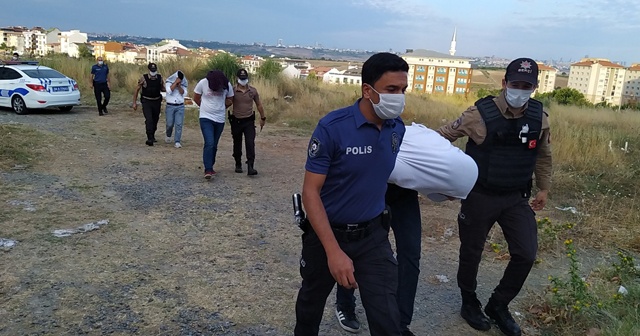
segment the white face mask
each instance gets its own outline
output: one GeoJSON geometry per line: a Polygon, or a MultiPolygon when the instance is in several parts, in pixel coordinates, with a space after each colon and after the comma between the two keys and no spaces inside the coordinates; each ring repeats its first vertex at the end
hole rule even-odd
{"type": "Polygon", "coordinates": [[[525,105],[529,99],[534,90],[529,90],[513,89],[507,87],[505,96],[507,103],[511,106],[515,108],[519,108],[525,105]]]}
{"type": "Polygon", "coordinates": [[[156,76],[157,74],[157,72],[156,71],[152,71],[148,74],[150,74],[150,76],[156,76]]]}
{"type": "Polygon", "coordinates": [[[372,103],[374,102],[369,98],[374,108],[374,110],[377,116],[382,119],[394,119],[398,117],[403,113],[405,105],[405,94],[401,93],[399,94],[379,93],[371,86],[372,90],[379,94],[380,100],[378,104],[372,103]]]}
{"type": "Polygon", "coordinates": [[[98,65],[103,65],[103,61],[98,61],[98,65]]]}
{"type": "Polygon", "coordinates": [[[243,85],[241,86],[246,86],[248,83],[248,79],[238,79],[238,84],[243,85]]]}

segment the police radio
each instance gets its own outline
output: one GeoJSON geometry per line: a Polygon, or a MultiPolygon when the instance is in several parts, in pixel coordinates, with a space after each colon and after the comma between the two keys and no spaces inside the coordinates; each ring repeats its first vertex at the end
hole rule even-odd
{"type": "Polygon", "coordinates": [[[303,209],[302,204],[301,194],[297,193],[296,193],[292,195],[293,206],[294,216],[296,222],[298,226],[302,228],[303,223],[306,222],[306,215],[303,209]]]}

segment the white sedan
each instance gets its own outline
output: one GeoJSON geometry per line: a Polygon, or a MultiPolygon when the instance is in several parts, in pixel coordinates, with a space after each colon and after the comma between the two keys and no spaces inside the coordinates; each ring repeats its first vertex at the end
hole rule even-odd
{"type": "Polygon", "coordinates": [[[76,81],[51,68],[38,65],[37,62],[7,62],[5,63],[0,63],[0,107],[10,107],[18,114],[23,114],[27,113],[29,109],[37,109],[55,107],[63,111],[69,111],[75,106],[80,105],[80,92],[76,81]]]}

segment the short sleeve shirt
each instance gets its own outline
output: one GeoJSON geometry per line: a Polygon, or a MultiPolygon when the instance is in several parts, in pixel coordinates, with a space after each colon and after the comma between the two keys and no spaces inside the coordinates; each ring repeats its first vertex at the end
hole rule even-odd
{"type": "Polygon", "coordinates": [[[91,69],[91,74],[94,75],[94,82],[99,83],[106,83],[109,72],[109,67],[105,64],[101,65],[94,64],[91,69]]]}
{"type": "Polygon", "coordinates": [[[400,118],[384,121],[382,129],[367,121],[358,106],[359,100],[354,105],[331,112],[320,120],[309,143],[305,169],[313,173],[326,175],[325,182],[321,190],[321,198],[330,223],[336,225],[364,222],[377,216],[384,210],[387,181],[394,167],[405,130],[405,126],[400,118]]]}
{"type": "Polygon", "coordinates": [[[201,100],[199,118],[203,118],[211,120],[215,122],[222,123],[226,122],[226,112],[225,99],[234,96],[233,86],[228,82],[227,89],[217,92],[212,91],[209,87],[207,78],[205,78],[198,82],[194,90],[195,93],[201,95],[201,100]]]}

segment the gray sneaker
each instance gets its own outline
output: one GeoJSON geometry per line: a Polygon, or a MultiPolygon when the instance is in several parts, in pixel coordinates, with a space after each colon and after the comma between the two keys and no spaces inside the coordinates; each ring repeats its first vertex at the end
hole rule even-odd
{"type": "Polygon", "coordinates": [[[360,323],[358,320],[354,310],[344,310],[340,307],[336,307],[335,313],[341,328],[349,332],[358,333],[360,329],[360,323]]]}

